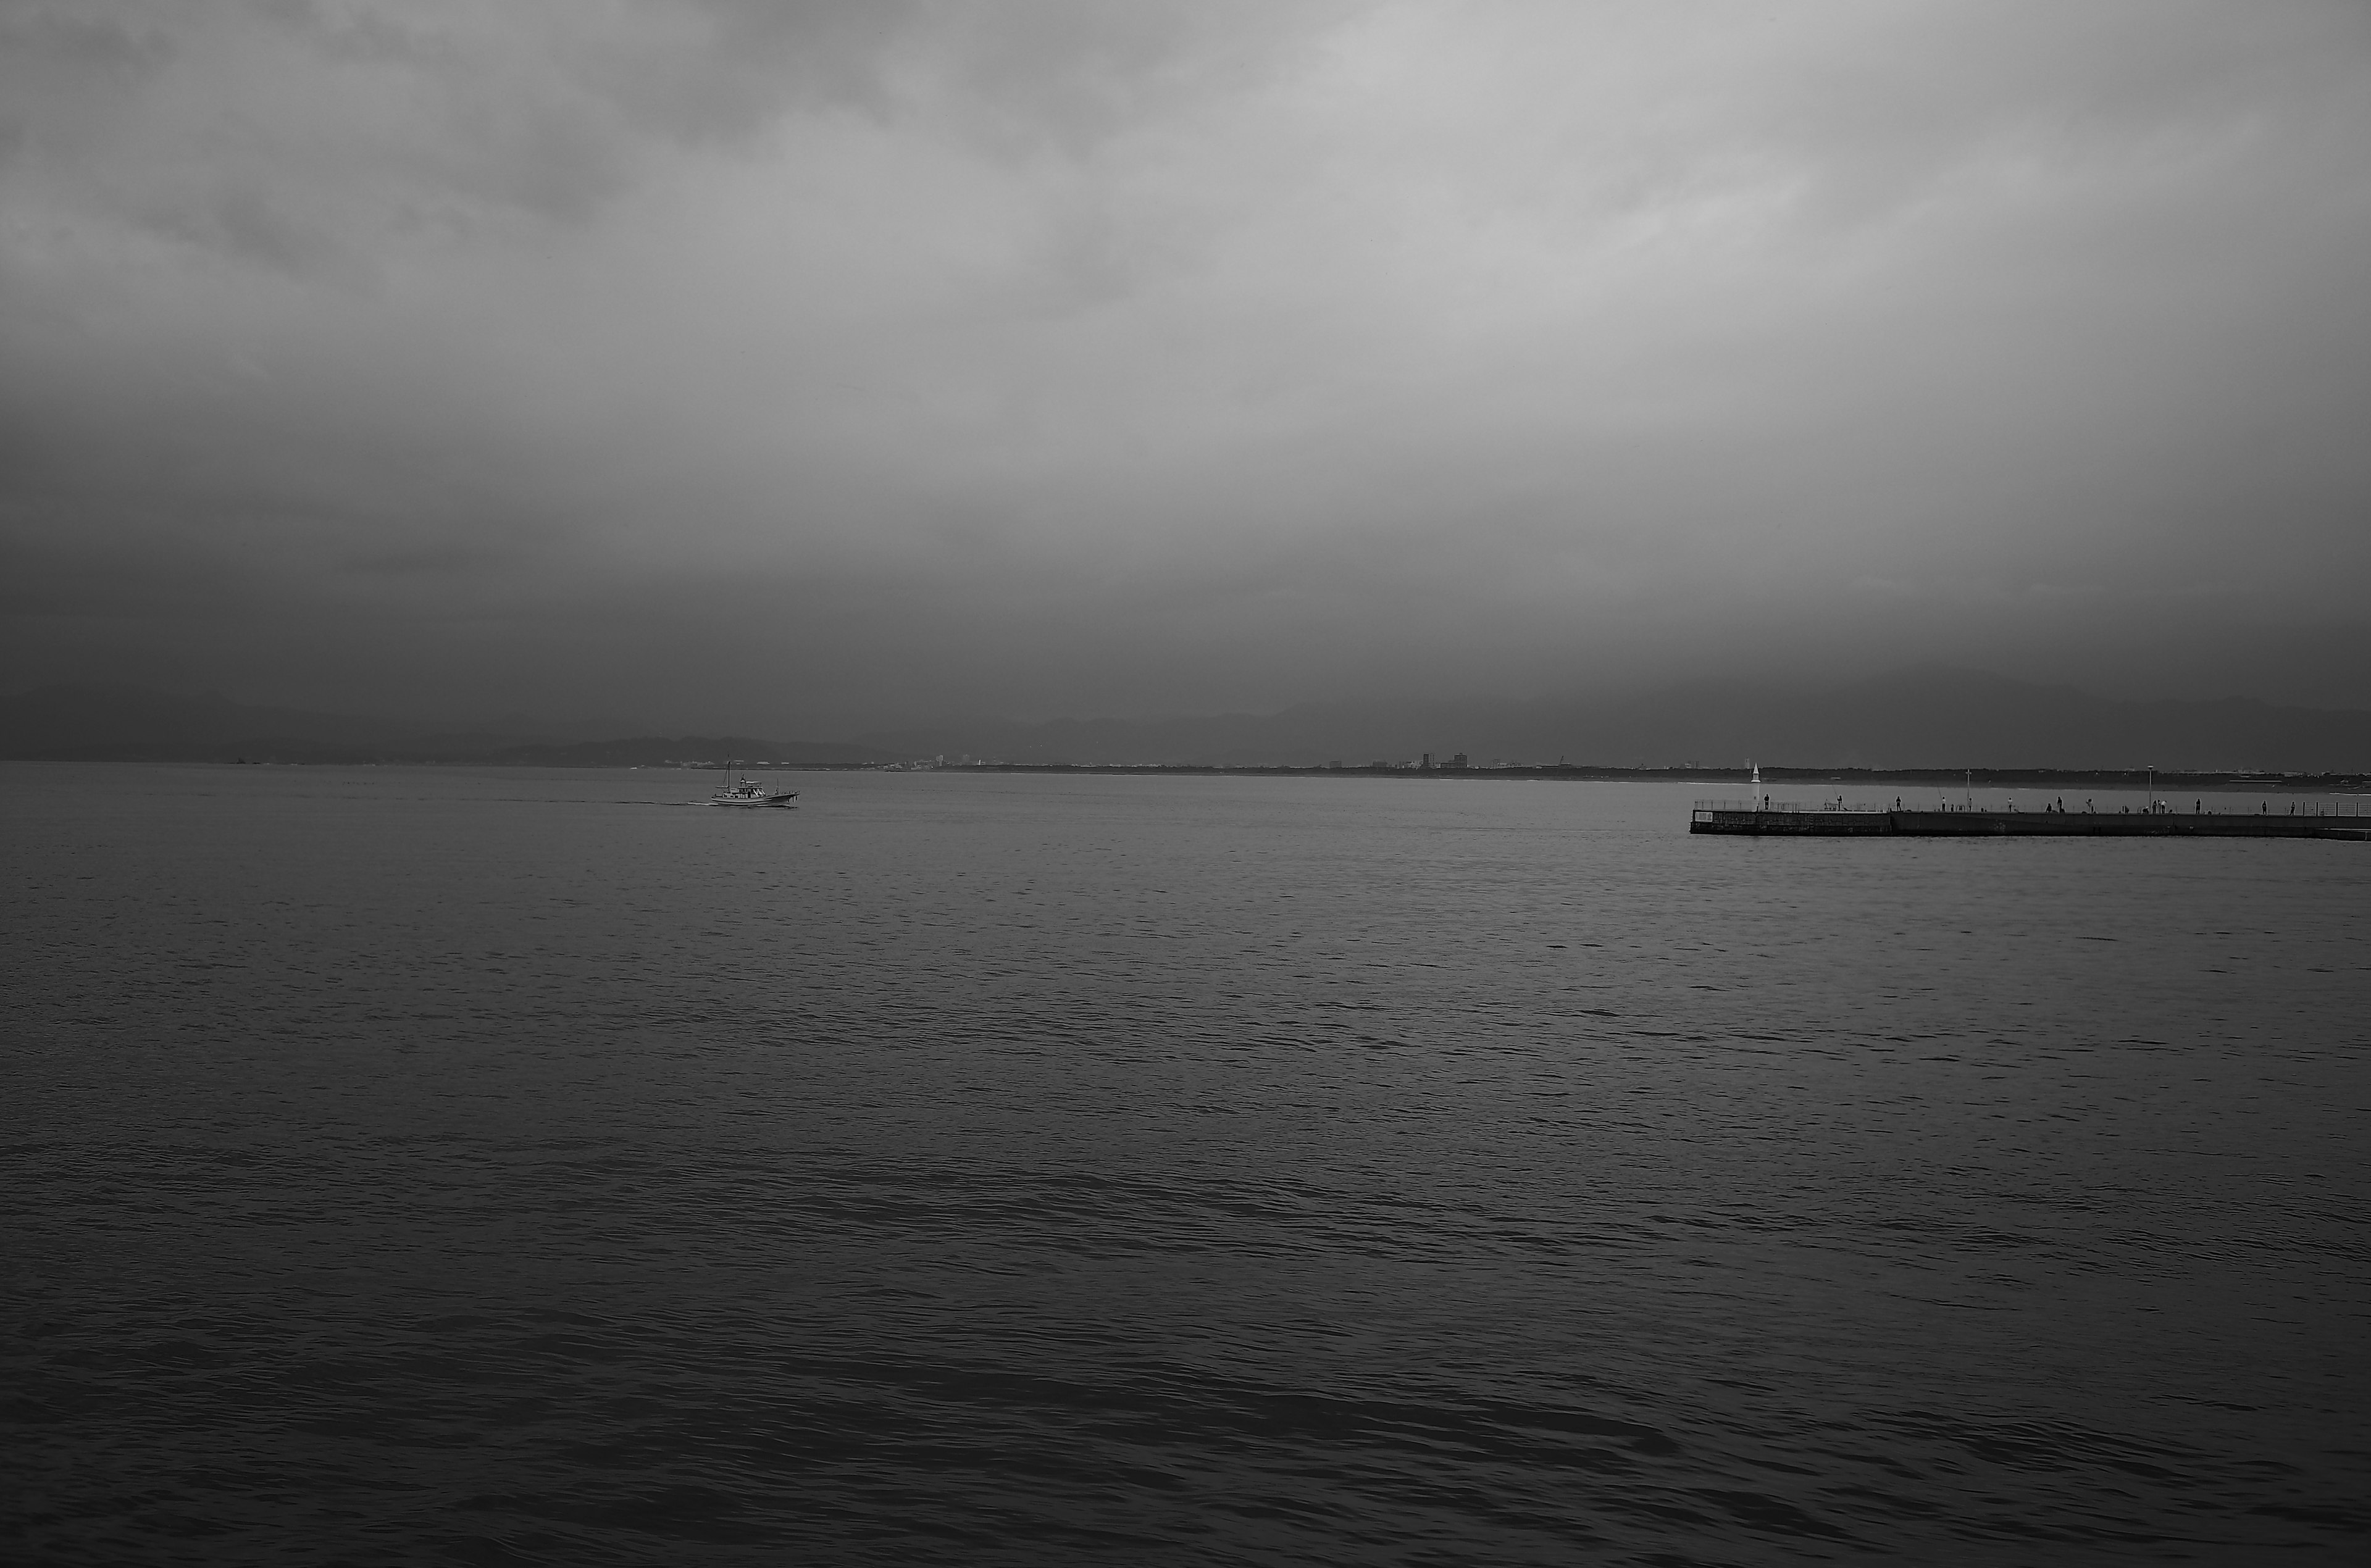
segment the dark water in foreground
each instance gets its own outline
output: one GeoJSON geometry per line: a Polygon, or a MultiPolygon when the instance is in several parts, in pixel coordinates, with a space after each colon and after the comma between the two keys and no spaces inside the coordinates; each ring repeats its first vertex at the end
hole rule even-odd
{"type": "Polygon", "coordinates": [[[0,767],[7,885],[0,1137],[0,1559],[41,1562],[1565,1562],[2356,1561],[2371,1543],[2370,1167],[2371,846],[2300,841],[1736,841],[1686,836],[1687,788],[1462,781],[805,775],[794,816],[658,808],[703,790],[683,774],[0,767]]]}

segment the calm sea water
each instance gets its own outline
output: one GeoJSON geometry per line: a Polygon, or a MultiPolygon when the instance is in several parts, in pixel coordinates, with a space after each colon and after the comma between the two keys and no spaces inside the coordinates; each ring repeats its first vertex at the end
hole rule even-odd
{"type": "Polygon", "coordinates": [[[2371,1540],[2370,1166],[2371,846],[2231,841],[1750,841],[1687,836],[1688,788],[1452,780],[804,775],[795,814],[682,809],[706,784],[682,773],[6,767],[0,1121],[0,1557],[43,1563],[1270,1563],[2358,1561],[2371,1540]]]}

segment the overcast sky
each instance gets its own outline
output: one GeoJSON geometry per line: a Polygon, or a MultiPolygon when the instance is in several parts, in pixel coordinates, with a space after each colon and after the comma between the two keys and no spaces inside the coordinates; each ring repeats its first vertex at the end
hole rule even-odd
{"type": "Polygon", "coordinates": [[[2371,6],[2213,0],[1382,5],[508,0],[502,4],[0,0],[0,585],[8,685],[105,675],[352,709],[605,716],[795,732],[972,709],[1033,717],[1255,709],[1403,690],[1521,697],[1726,672],[1800,682],[1938,659],[2126,693],[2371,701],[2371,6]]]}

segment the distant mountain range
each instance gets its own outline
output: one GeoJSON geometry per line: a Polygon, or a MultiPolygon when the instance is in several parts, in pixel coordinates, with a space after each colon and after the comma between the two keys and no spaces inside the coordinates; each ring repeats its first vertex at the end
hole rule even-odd
{"type": "Polygon", "coordinates": [[[1622,699],[1304,705],[1279,712],[1148,720],[956,721],[863,733],[843,741],[781,741],[734,734],[569,741],[237,704],[219,696],[188,698],[130,686],[52,686],[0,698],[0,758],[335,762],[434,761],[556,766],[622,766],[726,761],[858,765],[938,756],[1021,763],[1349,766],[1466,754],[1473,763],[1733,768],[1747,761],[1802,767],[1941,768],[2138,768],[2282,772],[2371,772],[2371,712],[2287,708],[2239,698],[2215,701],[2126,701],[1974,672],[1930,666],[1818,690],[1785,691],[1741,682],[1702,682],[1622,699]]]}

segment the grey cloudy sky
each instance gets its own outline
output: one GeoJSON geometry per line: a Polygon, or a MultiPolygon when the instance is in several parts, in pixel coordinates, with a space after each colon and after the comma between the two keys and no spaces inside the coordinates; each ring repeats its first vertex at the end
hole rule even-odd
{"type": "Polygon", "coordinates": [[[792,731],[972,709],[1035,715],[1254,709],[1401,689],[1511,697],[1707,674],[1812,680],[1937,658],[2133,693],[2371,701],[2371,6],[2213,0],[1549,4],[675,3],[0,2],[0,604],[14,684],[95,675],[222,686],[251,698],[405,711],[591,713],[792,731]]]}

